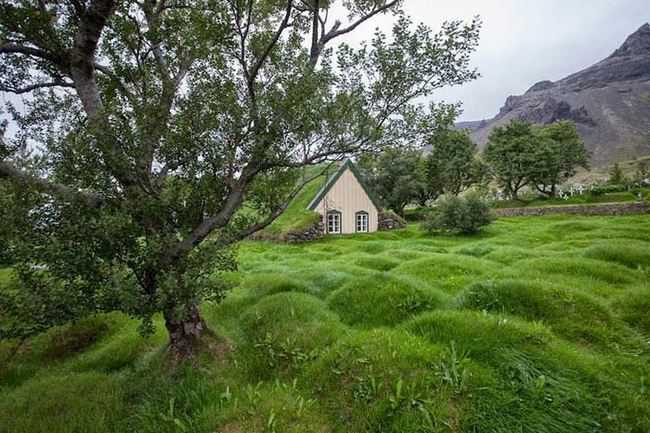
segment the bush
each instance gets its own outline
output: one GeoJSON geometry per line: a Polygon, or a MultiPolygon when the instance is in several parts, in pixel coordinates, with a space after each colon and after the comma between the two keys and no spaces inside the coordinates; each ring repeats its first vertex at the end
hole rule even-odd
{"type": "Polygon", "coordinates": [[[430,232],[444,231],[451,232],[458,232],[464,234],[471,234],[476,232],[481,228],[490,224],[493,220],[490,211],[489,205],[476,194],[469,194],[463,197],[450,197],[442,201],[439,205],[439,213],[428,217],[422,224],[423,230],[430,232]]]}
{"type": "Polygon", "coordinates": [[[599,196],[612,193],[625,192],[627,188],[624,185],[613,184],[609,185],[606,185],[595,187],[589,192],[593,195],[599,196]]]}

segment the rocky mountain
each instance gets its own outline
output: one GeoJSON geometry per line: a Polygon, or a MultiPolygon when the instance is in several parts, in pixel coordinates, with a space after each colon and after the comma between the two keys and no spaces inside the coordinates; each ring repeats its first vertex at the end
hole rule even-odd
{"type": "Polygon", "coordinates": [[[493,127],[504,124],[513,119],[524,119],[545,125],[559,119],[568,119],[576,122],[580,134],[592,154],[591,162],[595,167],[617,161],[632,159],[644,155],[650,155],[650,24],[644,24],[624,42],[622,46],[607,58],[586,69],[555,82],[543,81],[536,84],[521,96],[509,96],[496,118],[477,122],[468,122],[474,140],[481,146],[485,144],[493,127]]]}

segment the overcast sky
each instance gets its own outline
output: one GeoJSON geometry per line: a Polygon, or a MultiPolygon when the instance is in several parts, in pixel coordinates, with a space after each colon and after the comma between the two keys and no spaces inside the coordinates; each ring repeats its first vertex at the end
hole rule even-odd
{"type": "MultiPolygon", "coordinates": [[[[626,37],[650,19],[650,0],[458,0],[446,1],[424,0],[405,0],[405,9],[415,22],[423,22],[436,30],[443,21],[458,20],[470,20],[478,14],[483,22],[479,46],[472,63],[479,71],[482,77],[473,82],[459,86],[439,90],[432,99],[463,102],[464,111],[460,120],[475,120],[494,117],[508,95],[522,94],[536,82],[549,79],[554,81],[592,65],[609,55],[622,44],[626,37]]],[[[381,17],[359,29],[354,38],[370,40],[376,26],[386,27],[388,32],[390,22],[388,17],[381,17]]]]}

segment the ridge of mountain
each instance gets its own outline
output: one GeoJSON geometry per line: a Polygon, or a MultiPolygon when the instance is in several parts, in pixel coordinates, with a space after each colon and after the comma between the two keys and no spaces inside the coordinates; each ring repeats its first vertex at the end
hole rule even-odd
{"type": "Polygon", "coordinates": [[[503,125],[513,119],[527,120],[540,124],[547,124],[560,119],[567,119],[575,122],[581,136],[592,153],[591,162],[594,166],[606,165],[616,161],[627,160],[650,154],[650,24],[646,23],[628,37],[622,45],[608,57],[589,67],[557,81],[542,81],[535,84],[522,95],[508,97],[499,112],[493,119],[471,122],[461,122],[455,126],[460,129],[469,128],[473,139],[482,147],[486,144],[490,133],[495,126],[503,125]]]}

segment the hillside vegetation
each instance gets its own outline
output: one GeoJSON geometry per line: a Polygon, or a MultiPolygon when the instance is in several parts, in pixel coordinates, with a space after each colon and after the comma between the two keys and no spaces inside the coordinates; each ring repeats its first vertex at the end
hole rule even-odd
{"type": "Polygon", "coordinates": [[[320,215],[313,211],[306,209],[330,177],[334,175],[338,169],[339,163],[334,163],[329,166],[322,164],[308,167],[306,173],[307,179],[316,178],[306,184],[298,194],[291,202],[283,213],[270,225],[263,230],[255,234],[255,237],[259,239],[276,240],[281,239],[288,234],[300,234],[318,222],[320,215]]]}
{"type": "Polygon", "coordinates": [[[241,270],[227,275],[235,287],[223,303],[202,307],[213,333],[197,367],[186,366],[170,376],[161,367],[166,337],[162,329],[146,340],[136,334],[137,323],[119,314],[102,315],[59,328],[20,344],[13,342],[0,344],[0,432],[108,431],[168,432],[437,432],[454,431],[591,432],[650,432],[650,351],[650,216],[610,217],[549,217],[502,219],[474,237],[426,236],[414,225],[394,232],[338,237],[307,245],[290,245],[248,241],[240,246],[241,270]]]}

